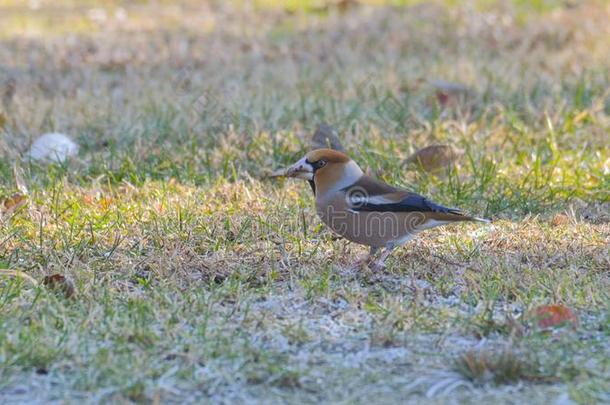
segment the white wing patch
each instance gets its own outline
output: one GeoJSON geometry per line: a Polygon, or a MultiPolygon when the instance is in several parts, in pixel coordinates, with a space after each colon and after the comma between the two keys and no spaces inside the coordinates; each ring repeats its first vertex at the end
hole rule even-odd
{"type": "Polygon", "coordinates": [[[366,204],[378,205],[391,204],[396,204],[397,201],[386,198],[382,196],[375,196],[361,195],[354,193],[349,196],[350,202],[354,205],[360,206],[366,204]]]}
{"type": "Polygon", "coordinates": [[[389,199],[383,196],[384,195],[381,195],[377,196],[369,196],[366,202],[372,204],[377,205],[390,204],[394,204],[398,203],[398,201],[389,199]]]}

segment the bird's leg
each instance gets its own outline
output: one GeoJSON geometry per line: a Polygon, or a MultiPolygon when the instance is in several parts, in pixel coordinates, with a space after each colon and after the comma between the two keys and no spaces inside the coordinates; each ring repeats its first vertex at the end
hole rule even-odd
{"type": "Polygon", "coordinates": [[[379,258],[375,263],[372,269],[374,271],[379,271],[385,268],[385,262],[392,252],[395,246],[393,245],[388,245],[382,253],[379,258]]]}
{"type": "Polygon", "coordinates": [[[364,257],[364,262],[367,266],[371,264],[374,260],[375,256],[380,248],[371,246],[370,249],[368,256],[365,259],[364,257]]]}
{"type": "Polygon", "coordinates": [[[380,248],[376,247],[370,246],[370,250],[368,255],[357,260],[358,261],[354,264],[353,269],[357,269],[364,265],[368,267],[370,264],[374,262],[374,260],[375,256],[379,249],[380,248]]]}

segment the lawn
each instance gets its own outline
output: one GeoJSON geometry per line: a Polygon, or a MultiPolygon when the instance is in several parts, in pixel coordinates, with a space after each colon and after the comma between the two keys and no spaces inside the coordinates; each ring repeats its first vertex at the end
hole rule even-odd
{"type": "Polygon", "coordinates": [[[0,0],[0,371],[0,402],[171,403],[610,403],[610,23],[610,4],[605,1],[257,1],[209,2],[29,1],[0,0]],[[386,181],[424,194],[441,203],[494,219],[492,224],[461,224],[427,231],[394,253],[383,272],[350,269],[366,249],[333,236],[317,218],[309,185],[296,179],[268,179],[268,174],[297,160],[310,148],[311,136],[321,122],[333,126],[350,155],[365,169],[386,181]],[[27,150],[39,134],[58,131],[67,134],[81,147],[78,155],[64,162],[48,164],[28,159],[27,150]],[[433,174],[401,163],[417,149],[440,142],[464,151],[459,162],[433,174]],[[579,321],[544,329],[535,310],[545,304],[573,311],[579,321]]]}

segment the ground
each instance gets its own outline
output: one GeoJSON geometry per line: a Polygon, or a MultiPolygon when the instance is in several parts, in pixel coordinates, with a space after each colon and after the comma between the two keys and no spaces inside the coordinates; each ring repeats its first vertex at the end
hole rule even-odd
{"type": "Polygon", "coordinates": [[[0,0],[0,199],[3,203],[0,240],[0,403],[46,402],[383,403],[610,403],[610,58],[610,6],[604,1],[423,2],[279,1],[184,3],[29,1],[0,0]],[[379,274],[349,268],[367,250],[332,236],[316,218],[309,185],[298,180],[268,179],[266,175],[297,160],[308,148],[312,132],[320,122],[334,126],[351,156],[364,168],[388,182],[426,194],[438,202],[494,219],[492,225],[466,224],[428,231],[396,252],[379,274]],[[79,155],[59,165],[32,162],[25,153],[36,136],[53,130],[68,134],[80,145],[79,155]],[[435,143],[451,144],[465,153],[456,164],[433,174],[400,163],[418,148],[435,143]],[[537,307],[551,303],[574,312],[579,322],[545,331],[533,314],[537,307]],[[65,277],[56,288],[44,278],[55,274],[65,277]]]}

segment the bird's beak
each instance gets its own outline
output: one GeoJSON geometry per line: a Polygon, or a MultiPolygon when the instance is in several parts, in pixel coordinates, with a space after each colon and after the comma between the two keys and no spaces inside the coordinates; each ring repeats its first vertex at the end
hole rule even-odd
{"type": "Polygon", "coordinates": [[[288,177],[292,177],[297,178],[308,180],[313,180],[313,174],[314,170],[311,164],[308,163],[305,157],[304,157],[287,169],[286,174],[288,177]]]}

